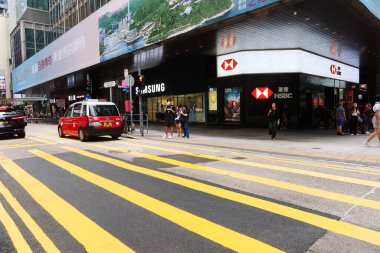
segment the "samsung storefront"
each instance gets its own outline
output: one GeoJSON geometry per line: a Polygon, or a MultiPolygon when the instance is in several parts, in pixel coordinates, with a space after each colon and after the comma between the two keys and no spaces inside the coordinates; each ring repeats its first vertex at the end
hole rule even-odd
{"type": "MultiPolygon", "coordinates": [[[[157,6],[144,7],[149,0],[115,1],[110,2],[18,67],[12,73],[14,94],[47,94],[53,104],[56,99],[61,101],[59,106],[64,107],[73,102],[87,97],[103,99],[112,99],[122,111],[129,110],[125,105],[129,97],[128,88],[122,85],[126,68],[136,79],[139,68],[145,77],[144,89],[133,88],[133,107],[138,108],[137,93],[141,92],[143,99],[143,112],[148,114],[150,121],[161,122],[163,106],[168,98],[172,98],[175,105],[187,105],[190,110],[190,121],[197,124],[236,125],[259,127],[267,125],[266,115],[271,103],[276,102],[281,111],[287,113],[290,127],[319,127],[325,124],[339,101],[344,101],[348,104],[370,102],[370,96],[376,92],[376,67],[380,58],[372,25],[365,22],[367,17],[361,17],[351,14],[355,7],[338,0],[316,3],[312,1],[242,0],[194,1],[163,1],[157,6]],[[115,81],[120,87],[104,88],[104,82],[115,81]],[[167,17],[162,13],[169,13],[171,18],[167,17]],[[211,10],[205,14],[204,9],[211,10]]],[[[364,6],[360,0],[357,5],[364,6]]],[[[364,8],[360,11],[371,12],[364,8]]]]}

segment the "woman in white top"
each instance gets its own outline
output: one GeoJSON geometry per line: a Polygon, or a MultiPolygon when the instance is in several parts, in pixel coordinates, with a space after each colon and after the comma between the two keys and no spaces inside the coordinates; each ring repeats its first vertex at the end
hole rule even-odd
{"type": "Polygon", "coordinates": [[[376,103],[373,107],[374,115],[372,119],[372,123],[374,128],[374,133],[371,134],[366,142],[363,142],[365,143],[363,144],[368,146],[370,141],[377,135],[380,141],[380,96],[376,96],[376,103]]]}

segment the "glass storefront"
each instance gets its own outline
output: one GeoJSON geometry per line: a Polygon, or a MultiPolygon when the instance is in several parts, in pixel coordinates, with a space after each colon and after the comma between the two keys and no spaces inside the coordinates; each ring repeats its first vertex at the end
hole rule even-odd
{"type": "Polygon", "coordinates": [[[203,93],[195,93],[197,94],[175,95],[166,95],[157,97],[147,98],[148,119],[151,121],[156,121],[158,122],[163,120],[164,105],[166,104],[168,98],[172,98],[174,106],[182,106],[186,105],[190,111],[189,122],[205,123],[205,99],[203,93]]]}

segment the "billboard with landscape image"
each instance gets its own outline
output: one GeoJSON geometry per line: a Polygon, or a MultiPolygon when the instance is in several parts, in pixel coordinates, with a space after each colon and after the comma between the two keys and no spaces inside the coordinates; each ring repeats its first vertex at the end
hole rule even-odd
{"type": "Polygon", "coordinates": [[[100,62],[105,61],[116,57],[126,53],[134,51],[148,45],[154,44],[162,41],[166,39],[192,30],[196,28],[208,25],[230,17],[271,4],[279,0],[131,0],[125,2],[124,6],[112,12],[108,12],[98,18],[99,31],[100,62]]]}

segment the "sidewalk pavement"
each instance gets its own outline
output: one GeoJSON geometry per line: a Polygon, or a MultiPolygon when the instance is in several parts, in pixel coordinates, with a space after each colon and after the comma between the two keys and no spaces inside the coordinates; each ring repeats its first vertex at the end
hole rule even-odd
{"type": "Polygon", "coordinates": [[[376,136],[371,142],[369,147],[364,146],[363,142],[367,139],[369,135],[364,135],[350,136],[349,134],[344,136],[337,136],[334,130],[315,129],[309,130],[279,130],[277,140],[273,141],[271,140],[267,129],[258,129],[239,127],[202,126],[198,125],[190,126],[190,139],[180,138],[175,132],[172,139],[166,139],[162,138],[164,134],[164,127],[160,124],[149,125],[149,131],[144,133],[144,138],[140,134],[138,127],[133,134],[125,134],[123,137],[139,139],[146,139],[168,141],[180,144],[181,143],[201,144],[207,146],[229,147],[262,152],[310,157],[318,159],[335,160],[341,162],[357,162],[374,166],[380,166],[380,143],[376,136]]]}

